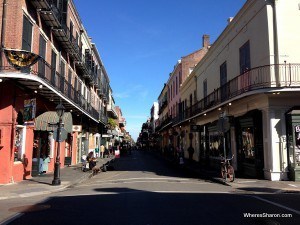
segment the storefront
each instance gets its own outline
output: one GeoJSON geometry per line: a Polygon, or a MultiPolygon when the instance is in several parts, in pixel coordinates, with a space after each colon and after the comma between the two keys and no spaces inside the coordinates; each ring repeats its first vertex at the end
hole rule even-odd
{"type": "Polygon", "coordinates": [[[258,110],[254,110],[249,112],[243,116],[235,118],[235,126],[237,145],[237,164],[238,168],[237,169],[238,173],[246,176],[259,178],[263,178],[263,167],[264,169],[263,161],[264,163],[263,154],[263,135],[262,130],[263,132],[262,121],[262,112],[258,110]]]}
{"type": "Polygon", "coordinates": [[[300,110],[298,109],[293,109],[286,113],[287,140],[288,156],[288,157],[289,179],[295,181],[300,181],[300,110]]]}

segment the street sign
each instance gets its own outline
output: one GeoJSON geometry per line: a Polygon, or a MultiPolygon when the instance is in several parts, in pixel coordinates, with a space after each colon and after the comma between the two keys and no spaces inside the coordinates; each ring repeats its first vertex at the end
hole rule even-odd
{"type": "Polygon", "coordinates": [[[217,123],[217,127],[218,131],[223,132],[221,133],[227,132],[230,128],[229,118],[226,116],[224,117],[220,117],[217,123]]]}
{"type": "Polygon", "coordinates": [[[62,142],[66,140],[68,135],[67,131],[63,128],[61,128],[59,139],[58,138],[58,133],[56,128],[53,132],[53,138],[55,141],[62,142]]]}

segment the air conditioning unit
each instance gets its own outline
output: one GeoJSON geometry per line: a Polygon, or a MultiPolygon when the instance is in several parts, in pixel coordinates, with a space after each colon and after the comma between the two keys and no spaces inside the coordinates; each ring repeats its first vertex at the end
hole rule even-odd
{"type": "Polygon", "coordinates": [[[73,125],[72,127],[72,131],[75,132],[81,132],[82,130],[82,125],[73,125]]]}

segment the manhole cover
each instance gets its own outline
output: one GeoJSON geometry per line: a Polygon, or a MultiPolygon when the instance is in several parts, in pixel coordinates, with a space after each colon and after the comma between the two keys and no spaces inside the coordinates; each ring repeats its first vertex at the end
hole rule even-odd
{"type": "Polygon", "coordinates": [[[9,211],[14,212],[32,212],[44,210],[48,209],[52,206],[48,205],[24,205],[26,206],[21,206],[10,208],[9,211]]]}

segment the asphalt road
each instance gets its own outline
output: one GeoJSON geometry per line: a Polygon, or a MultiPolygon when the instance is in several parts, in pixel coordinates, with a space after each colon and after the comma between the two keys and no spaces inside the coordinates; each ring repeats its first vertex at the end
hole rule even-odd
{"type": "Polygon", "coordinates": [[[100,174],[79,185],[70,188],[64,191],[46,196],[38,196],[24,199],[20,201],[16,199],[1,201],[1,210],[11,217],[5,224],[41,224],[45,225],[64,224],[74,224],[133,225],[192,225],[196,224],[213,225],[223,224],[236,225],[284,224],[293,225],[300,224],[300,194],[259,194],[237,191],[229,186],[214,183],[200,179],[168,164],[162,160],[148,153],[142,152],[134,152],[129,156],[122,157],[116,162],[115,170],[100,174]]]}

